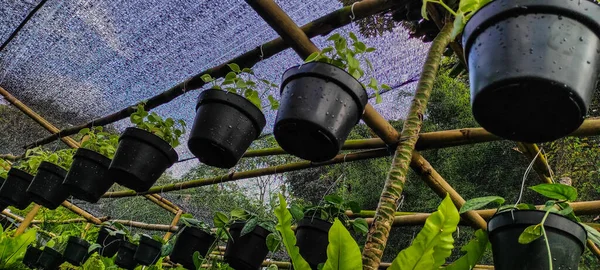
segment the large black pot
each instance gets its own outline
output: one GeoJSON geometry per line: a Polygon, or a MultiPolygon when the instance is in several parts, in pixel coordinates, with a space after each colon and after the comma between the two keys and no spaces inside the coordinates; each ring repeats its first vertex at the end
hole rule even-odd
{"type": "Polygon", "coordinates": [[[108,170],[111,160],[103,155],[91,150],[79,148],[74,155],[72,165],[63,183],[69,193],[73,195],[73,197],[93,203],[96,203],[104,193],[110,189],[114,182],[108,175],[108,170]]]}
{"type": "Polygon", "coordinates": [[[496,0],[479,10],[466,25],[463,38],[464,50],[470,70],[471,100],[474,117],[481,126],[492,133],[507,139],[528,142],[543,142],[553,140],[568,135],[580,126],[586,114],[598,79],[600,59],[600,6],[587,0],[572,1],[558,0],[496,0]]]}
{"type": "Polygon", "coordinates": [[[299,221],[296,231],[297,246],[299,247],[299,251],[301,255],[309,264],[312,269],[317,269],[318,265],[325,262],[327,259],[328,233],[332,225],[332,224],[326,221],[316,218],[305,217],[305,218],[299,221]]]}
{"type": "Polygon", "coordinates": [[[329,64],[317,62],[313,62],[290,68],[283,75],[281,87],[281,98],[274,129],[274,136],[280,146],[287,152],[304,159],[317,162],[329,160],[337,155],[351,130],[360,120],[368,100],[367,94],[362,84],[344,70],[329,64]]]}
{"type": "Polygon", "coordinates": [[[60,252],[57,251],[52,248],[48,247],[45,247],[42,251],[38,259],[37,264],[41,269],[48,270],[52,270],[59,269],[60,265],[65,262],[60,252]]]}
{"type": "Polygon", "coordinates": [[[39,204],[49,209],[56,209],[64,201],[68,198],[69,194],[67,190],[61,185],[68,171],[54,164],[45,161],[40,164],[36,175],[27,189],[27,193],[35,203],[39,204]]]}
{"type": "Polygon", "coordinates": [[[146,265],[147,266],[155,264],[161,256],[162,247],[162,243],[153,239],[150,237],[142,235],[140,239],[139,244],[135,252],[134,256],[134,260],[138,263],[142,265],[146,265]]]}
{"type": "Polygon", "coordinates": [[[41,254],[42,254],[42,250],[37,248],[33,246],[28,246],[24,255],[22,262],[24,264],[28,267],[32,269],[35,269],[39,267],[38,260],[41,254]]]}
{"type": "Polygon", "coordinates": [[[33,180],[34,176],[27,173],[19,169],[11,168],[8,173],[7,178],[4,183],[0,189],[0,199],[21,210],[24,210],[32,201],[30,197],[26,193],[27,188],[33,180]]]}
{"type": "MultiPolygon", "coordinates": [[[[518,243],[518,238],[526,227],[540,223],[545,213],[544,211],[528,210],[521,211],[507,211],[494,215],[488,224],[488,234],[492,247],[495,270],[544,270],[549,269],[548,260],[548,254],[545,241],[542,237],[526,245],[518,243]]],[[[587,235],[585,229],[579,224],[559,215],[550,213],[544,224],[550,246],[554,269],[577,269],[579,260],[584,251],[587,235]]]]}
{"type": "Polygon", "coordinates": [[[76,266],[80,266],[82,264],[87,260],[88,256],[88,251],[90,244],[86,241],[82,239],[77,237],[73,236],[69,237],[67,245],[65,249],[64,256],[65,260],[70,263],[76,266]]]}
{"type": "Polygon", "coordinates": [[[210,89],[202,92],[199,96],[196,107],[196,115],[188,143],[188,147],[193,154],[203,163],[212,166],[222,168],[230,168],[236,165],[253,140],[257,139],[266,123],[265,117],[259,108],[245,98],[239,95],[220,90],[210,89]]]}
{"type": "Polygon", "coordinates": [[[198,228],[190,227],[185,226],[177,237],[176,241],[170,256],[170,260],[180,264],[189,269],[194,269],[193,254],[198,251],[201,256],[205,257],[211,247],[216,239],[214,236],[198,228]]]}
{"type": "Polygon", "coordinates": [[[114,157],[109,168],[109,177],[124,186],[139,192],[146,191],[153,185],[164,172],[178,160],[178,155],[171,145],[159,137],[151,133],[141,129],[135,128],[127,128],[119,138],[119,144],[114,157]]]}
{"type": "Polygon", "coordinates": [[[255,270],[259,268],[269,252],[266,243],[266,239],[270,232],[262,227],[258,226],[251,232],[243,236],[240,236],[245,223],[238,222],[231,225],[229,232],[232,238],[228,240],[224,257],[225,261],[233,268],[237,270],[255,270]]]}
{"type": "Polygon", "coordinates": [[[114,261],[116,265],[126,269],[133,269],[137,266],[137,262],[134,259],[134,255],[136,251],[137,247],[136,245],[126,241],[122,241],[120,245],[116,256],[114,261]]]}
{"type": "Polygon", "coordinates": [[[100,256],[107,257],[113,257],[117,252],[119,248],[120,244],[124,240],[124,235],[120,234],[110,235],[110,232],[115,230],[104,226],[100,228],[96,242],[98,244],[102,247],[100,249],[98,252],[100,256]]]}

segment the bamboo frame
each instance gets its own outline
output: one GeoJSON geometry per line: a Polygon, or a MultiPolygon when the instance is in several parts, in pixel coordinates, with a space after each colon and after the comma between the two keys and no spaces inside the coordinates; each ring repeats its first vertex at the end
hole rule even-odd
{"type": "MultiPolygon", "coordinates": [[[[177,226],[178,221],[179,223],[180,218],[183,213],[183,211],[181,210],[179,210],[172,221],[170,226],[173,227],[177,226]]],[[[173,232],[169,231],[164,235],[163,239],[164,241],[168,241],[172,235],[172,233],[173,232]]]]}
{"type": "Polygon", "coordinates": [[[25,231],[29,226],[31,222],[34,218],[38,211],[40,210],[41,206],[37,204],[35,204],[32,209],[28,213],[23,220],[15,232],[14,237],[18,236],[24,233],[25,231]]]}

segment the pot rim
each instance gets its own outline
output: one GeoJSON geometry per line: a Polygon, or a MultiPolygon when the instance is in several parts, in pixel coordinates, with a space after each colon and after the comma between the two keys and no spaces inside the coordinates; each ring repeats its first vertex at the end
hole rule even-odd
{"type": "Polygon", "coordinates": [[[79,157],[82,158],[92,161],[105,168],[108,169],[109,165],[110,165],[111,159],[95,151],[89,149],[83,148],[79,148],[74,155],[74,160],[79,157]]]}
{"type": "MultiPolygon", "coordinates": [[[[505,229],[519,226],[519,227],[539,224],[539,223],[547,211],[535,210],[510,210],[497,213],[496,212],[488,222],[488,226],[487,231],[490,236],[499,231],[505,229]]],[[[582,225],[563,216],[555,213],[550,213],[544,223],[544,227],[562,231],[570,235],[575,239],[577,239],[582,248],[585,248],[585,244],[587,240],[587,233],[585,229],[582,225]]]]}
{"type": "Polygon", "coordinates": [[[68,238],[68,242],[71,243],[76,244],[83,247],[87,247],[86,248],[90,246],[90,243],[83,239],[75,236],[71,236],[68,238]]]}
{"type": "Polygon", "coordinates": [[[39,166],[38,170],[38,174],[35,176],[39,175],[39,170],[44,170],[56,175],[57,176],[63,179],[65,178],[68,171],[61,167],[53,163],[46,161],[42,161],[39,166]]]}
{"type": "Polygon", "coordinates": [[[215,238],[215,236],[211,233],[205,231],[199,228],[190,226],[182,226],[181,230],[179,234],[189,234],[195,237],[200,238],[210,237],[215,238]]]}
{"type": "Polygon", "coordinates": [[[211,102],[219,103],[233,107],[245,115],[252,121],[257,132],[257,138],[261,133],[266,124],[266,119],[262,111],[246,98],[240,95],[222,90],[212,88],[201,92],[197,99],[196,112],[200,106],[211,102]]]}
{"type": "MultiPolygon", "coordinates": [[[[252,231],[247,234],[254,234],[258,236],[266,239],[266,238],[271,232],[268,230],[257,224],[253,231],[252,231]]],[[[240,230],[240,235],[242,230],[246,223],[247,222],[236,221],[230,226],[229,230],[233,230],[232,229],[236,230],[240,230]]]]}
{"type": "Polygon", "coordinates": [[[7,176],[7,180],[12,177],[15,178],[16,178],[21,181],[29,184],[33,179],[34,177],[34,175],[28,173],[20,169],[18,169],[13,167],[8,171],[7,176]]]}
{"type": "Polygon", "coordinates": [[[139,245],[145,244],[144,245],[159,249],[162,247],[162,243],[161,243],[158,241],[153,239],[153,238],[143,235],[140,238],[139,245]]]}
{"type": "Polygon", "coordinates": [[[463,33],[463,41],[465,60],[468,65],[468,59],[469,51],[478,35],[499,21],[516,16],[537,13],[552,14],[567,17],[577,21],[585,25],[593,31],[600,39],[600,5],[587,0],[576,2],[578,1],[550,0],[496,0],[489,3],[477,11],[466,24],[463,33]]]}
{"type": "Polygon", "coordinates": [[[158,150],[166,156],[169,161],[171,165],[178,161],[178,154],[170,144],[161,138],[154,134],[145,130],[135,127],[128,127],[124,131],[119,138],[119,143],[123,139],[127,137],[135,138],[137,140],[142,141],[152,146],[158,150]]]}
{"type": "Polygon", "coordinates": [[[333,224],[327,221],[320,218],[314,217],[315,218],[307,217],[305,216],[304,218],[297,222],[297,230],[304,227],[305,228],[311,228],[324,232],[328,232],[333,224]]]}

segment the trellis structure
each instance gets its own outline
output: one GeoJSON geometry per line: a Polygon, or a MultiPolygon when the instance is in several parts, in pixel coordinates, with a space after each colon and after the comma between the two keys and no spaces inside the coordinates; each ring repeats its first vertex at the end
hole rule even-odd
{"type": "MultiPolygon", "coordinates": [[[[223,175],[205,179],[201,179],[154,187],[145,192],[125,191],[108,192],[102,197],[113,198],[143,195],[149,200],[176,215],[171,225],[142,223],[133,221],[114,220],[130,226],[166,232],[165,240],[177,229],[177,223],[184,210],[158,195],[159,193],[185,189],[272,174],[277,174],[314,167],[394,155],[393,160],[378,207],[375,211],[363,211],[359,213],[348,213],[349,217],[366,216],[370,227],[363,255],[364,269],[377,269],[382,266],[381,260],[391,226],[423,225],[429,213],[396,213],[409,167],[413,169],[433,191],[441,197],[449,195],[458,209],[466,202],[444,179],[418,151],[423,150],[495,141],[501,139],[480,128],[470,128],[424,133],[420,133],[423,117],[443,52],[449,45],[464,62],[461,46],[451,40],[450,35],[453,26],[444,19],[442,13],[430,4],[426,9],[440,29],[430,48],[407,118],[401,131],[396,131],[371,105],[367,105],[362,118],[379,138],[347,141],[344,145],[343,150],[360,150],[338,155],[331,160],[319,163],[304,161],[223,175]]],[[[249,67],[290,47],[303,59],[319,50],[309,39],[319,35],[324,35],[353,21],[384,12],[402,5],[402,1],[382,0],[364,0],[338,10],[300,27],[272,0],[245,0],[251,7],[281,36],[222,64],[206,70],[147,100],[145,107],[150,110],[192,90],[200,88],[205,84],[200,78],[204,73],[216,78],[226,76],[228,63],[235,63],[242,67],[249,67]]],[[[30,144],[26,148],[46,144],[60,139],[70,147],[76,148],[80,145],[68,136],[75,134],[80,130],[87,127],[107,125],[127,117],[135,111],[134,105],[112,114],[75,127],[59,130],[0,87],[0,92],[8,101],[53,134],[30,144]]],[[[535,144],[518,143],[518,147],[534,164],[533,168],[543,182],[552,182],[552,173],[546,159],[535,144]]],[[[495,209],[464,212],[461,223],[477,228],[484,228],[495,209]]],[[[61,223],[84,222],[99,224],[107,219],[95,217],[67,201],[62,205],[84,218],[68,220],[61,223]]],[[[600,215],[600,201],[570,203],[577,215],[600,215]]],[[[587,136],[600,135],[600,119],[587,119],[581,127],[569,136],[587,136]]],[[[244,158],[286,154],[280,147],[247,151],[244,158]]],[[[26,217],[14,217],[22,222],[16,233],[24,231],[26,227],[40,222],[33,219],[40,207],[36,205],[26,217]]],[[[600,259],[600,250],[588,240],[588,248],[600,259]]],[[[10,159],[19,158],[10,154],[1,156],[10,159]]]]}

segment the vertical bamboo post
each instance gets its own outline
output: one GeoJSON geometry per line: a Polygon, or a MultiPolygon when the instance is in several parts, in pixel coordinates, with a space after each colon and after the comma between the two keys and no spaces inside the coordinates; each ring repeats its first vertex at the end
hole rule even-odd
{"type": "Polygon", "coordinates": [[[33,208],[28,213],[19,226],[16,231],[14,235],[14,236],[18,236],[24,233],[24,232],[29,226],[31,222],[34,218],[39,210],[40,210],[41,206],[37,204],[34,204],[33,208]]]}
{"type": "MultiPolygon", "coordinates": [[[[183,211],[182,210],[178,210],[174,218],[171,223],[171,227],[175,227],[179,221],[181,216],[183,213],[183,211]]],[[[163,239],[164,241],[168,241],[172,235],[172,233],[173,232],[169,231],[164,235],[163,239]]]]}
{"type": "Polygon", "coordinates": [[[86,223],[86,227],[85,225],[84,229],[81,234],[81,238],[84,239],[87,233],[91,227],[92,225],[92,223],[86,223]]]}

